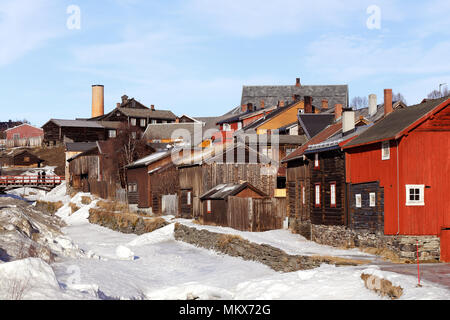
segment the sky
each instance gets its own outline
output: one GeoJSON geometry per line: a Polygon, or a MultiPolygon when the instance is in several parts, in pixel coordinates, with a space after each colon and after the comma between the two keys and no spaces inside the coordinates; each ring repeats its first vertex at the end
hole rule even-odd
{"type": "Polygon", "coordinates": [[[178,1],[120,0],[0,0],[0,121],[28,119],[34,125],[41,126],[51,118],[62,119],[86,118],[91,116],[91,85],[99,84],[105,85],[105,112],[111,111],[124,93],[148,106],[154,104],[157,109],[170,109],[177,115],[218,116],[240,104],[243,85],[293,85],[298,77],[304,85],[349,84],[349,97],[377,94],[380,103],[383,98],[383,89],[390,88],[403,94],[410,105],[418,103],[441,84],[450,82],[450,0],[413,1],[409,0],[320,0],[312,1],[290,0],[267,1],[261,0],[190,0],[178,1]]]}

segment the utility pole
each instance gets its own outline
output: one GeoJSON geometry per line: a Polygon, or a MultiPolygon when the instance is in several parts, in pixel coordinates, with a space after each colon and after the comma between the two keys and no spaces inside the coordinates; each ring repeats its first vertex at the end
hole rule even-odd
{"type": "Polygon", "coordinates": [[[439,85],[439,91],[442,98],[442,92],[441,88],[444,86],[447,86],[447,83],[444,83],[439,85]]]}

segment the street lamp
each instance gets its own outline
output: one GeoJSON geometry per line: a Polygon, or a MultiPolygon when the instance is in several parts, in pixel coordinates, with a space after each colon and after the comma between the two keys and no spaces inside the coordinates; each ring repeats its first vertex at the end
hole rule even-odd
{"type": "Polygon", "coordinates": [[[439,91],[442,98],[442,90],[441,89],[442,87],[447,85],[447,83],[444,83],[439,85],[439,91]]]}

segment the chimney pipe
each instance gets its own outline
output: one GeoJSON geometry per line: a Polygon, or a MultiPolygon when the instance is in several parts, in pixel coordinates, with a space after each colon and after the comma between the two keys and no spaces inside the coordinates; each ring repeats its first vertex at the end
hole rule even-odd
{"type": "Polygon", "coordinates": [[[92,85],[92,118],[104,115],[104,86],[102,85],[92,85]]]}
{"type": "Polygon", "coordinates": [[[344,110],[343,108],[342,119],[342,131],[344,135],[353,131],[354,131],[355,127],[355,111],[352,110],[354,109],[345,108],[344,110]]]}
{"type": "Polygon", "coordinates": [[[260,108],[263,109],[265,108],[265,102],[266,101],[262,100],[260,102],[260,108]]]}
{"type": "Polygon", "coordinates": [[[322,101],[322,109],[328,109],[328,100],[324,99],[322,101]]]}
{"type": "Polygon", "coordinates": [[[393,96],[392,89],[385,89],[384,92],[384,104],[385,116],[393,112],[393,100],[392,102],[393,96]]]}
{"type": "Polygon", "coordinates": [[[151,105],[151,110],[154,111],[155,111],[155,106],[153,105],[151,105]]]}
{"type": "Polygon", "coordinates": [[[299,87],[301,86],[300,79],[301,78],[296,78],[296,85],[294,86],[299,87]]]}
{"type": "Polygon", "coordinates": [[[337,120],[342,117],[342,114],[343,108],[342,104],[336,104],[335,107],[335,120],[337,120]]]}
{"type": "Polygon", "coordinates": [[[305,96],[304,99],[304,107],[305,113],[313,113],[312,102],[312,97],[310,96],[305,96]]]}
{"type": "Polygon", "coordinates": [[[370,94],[369,97],[369,104],[368,111],[369,117],[370,117],[374,116],[377,112],[377,96],[374,94],[370,94]]]}

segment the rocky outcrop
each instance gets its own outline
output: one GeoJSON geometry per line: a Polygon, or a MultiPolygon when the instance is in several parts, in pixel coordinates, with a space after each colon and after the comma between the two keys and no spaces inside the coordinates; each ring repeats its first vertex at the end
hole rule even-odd
{"type": "Polygon", "coordinates": [[[397,299],[401,297],[403,293],[403,289],[399,286],[393,286],[392,282],[374,275],[362,273],[360,278],[363,280],[366,287],[367,288],[374,291],[382,296],[387,296],[393,300],[397,299]]]}
{"type": "Polygon", "coordinates": [[[362,264],[362,261],[333,257],[306,256],[290,255],[280,249],[264,244],[259,244],[253,243],[238,236],[225,234],[216,233],[186,226],[176,222],[174,233],[176,240],[183,241],[193,245],[216,251],[222,253],[235,257],[239,257],[247,260],[259,262],[264,264],[276,271],[287,272],[317,268],[324,263],[337,265],[337,266],[362,264]]]}

